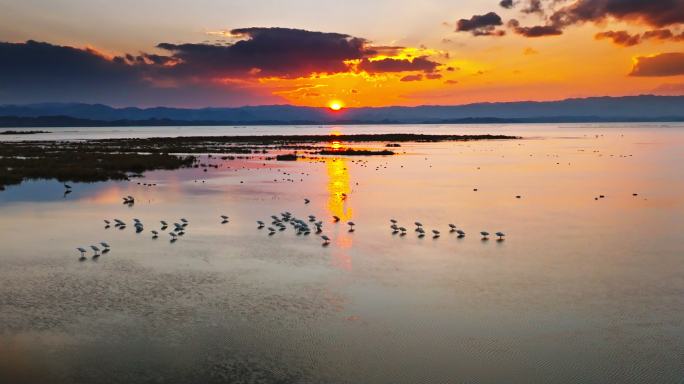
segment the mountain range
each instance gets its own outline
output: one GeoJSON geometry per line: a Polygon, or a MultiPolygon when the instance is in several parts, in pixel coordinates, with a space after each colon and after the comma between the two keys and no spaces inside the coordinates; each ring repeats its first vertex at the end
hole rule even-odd
{"type": "Polygon", "coordinates": [[[664,96],[643,95],[639,96],[578,98],[544,102],[531,101],[496,103],[481,103],[451,106],[379,107],[348,108],[336,113],[326,108],[305,107],[284,105],[189,109],[164,107],[142,108],[133,107],[117,108],[99,104],[69,103],[50,103],[19,105],[0,105],[0,127],[31,126],[45,127],[68,126],[175,125],[246,125],[269,124],[352,124],[483,123],[550,122],[609,122],[684,121],[684,96],[664,96]]]}

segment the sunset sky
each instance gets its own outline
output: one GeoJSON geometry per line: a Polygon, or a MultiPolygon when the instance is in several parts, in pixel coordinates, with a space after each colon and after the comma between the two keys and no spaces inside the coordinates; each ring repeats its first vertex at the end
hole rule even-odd
{"type": "Polygon", "coordinates": [[[62,0],[0,0],[0,103],[67,102],[102,103],[117,106],[176,106],[187,107],[283,104],[326,106],[336,100],[347,106],[454,104],[491,101],[548,100],[588,96],[649,94],[684,95],[684,0],[421,0],[252,0],[195,1],[165,0],[144,1],[62,0]]]}

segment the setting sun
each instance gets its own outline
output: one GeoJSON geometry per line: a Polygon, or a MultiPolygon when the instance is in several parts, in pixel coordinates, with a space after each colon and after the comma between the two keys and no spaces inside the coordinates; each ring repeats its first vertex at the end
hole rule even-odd
{"type": "Polygon", "coordinates": [[[340,111],[344,107],[341,101],[331,101],[329,104],[329,108],[334,111],[340,111]]]}

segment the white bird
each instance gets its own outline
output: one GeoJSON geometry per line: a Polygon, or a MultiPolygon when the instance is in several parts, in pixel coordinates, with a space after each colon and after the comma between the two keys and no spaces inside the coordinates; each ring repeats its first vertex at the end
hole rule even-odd
{"type": "Polygon", "coordinates": [[[480,233],[483,237],[483,239],[487,240],[490,235],[490,233],[486,231],[481,231],[480,233]]]}
{"type": "Polygon", "coordinates": [[[158,232],[156,230],[152,230],[151,232],[153,235],[153,239],[159,238],[158,237],[158,232]]]}
{"type": "Polygon", "coordinates": [[[436,238],[440,237],[441,234],[440,231],[436,230],[432,230],[433,234],[433,238],[436,238]]]}
{"type": "Polygon", "coordinates": [[[104,242],[100,242],[100,246],[101,244],[102,246],[105,250],[105,251],[109,251],[110,247],[110,245],[108,243],[104,242]]]}
{"type": "Polygon", "coordinates": [[[450,227],[450,231],[453,232],[455,232],[457,229],[456,225],[452,224],[447,225],[450,227]]]}
{"type": "Polygon", "coordinates": [[[328,236],[324,235],[322,235],[321,238],[324,242],[323,245],[328,245],[330,242],[330,238],[328,236]]]}
{"type": "Polygon", "coordinates": [[[99,254],[100,249],[96,246],[95,245],[91,245],[90,247],[94,252],[94,256],[98,256],[99,254]]]}
{"type": "Polygon", "coordinates": [[[456,230],[456,232],[458,235],[458,237],[465,237],[466,233],[462,230],[458,229],[460,230],[456,230]]]}
{"type": "Polygon", "coordinates": [[[499,237],[499,241],[503,241],[505,236],[506,236],[505,233],[499,232],[498,233],[497,231],[496,236],[499,237]]]}

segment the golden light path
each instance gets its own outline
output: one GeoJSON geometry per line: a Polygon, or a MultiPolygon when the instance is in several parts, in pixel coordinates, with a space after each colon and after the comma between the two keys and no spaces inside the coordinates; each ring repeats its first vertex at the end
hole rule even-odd
{"type": "Polygon", "coordinates": [[[326,160],[327,173],[328,177],[328,209],[331,215],[338,216],[343,221],[349,221],[353,216],[353,209],[347,205],[347,201],[345,197],[351,193],[350,182],[350,178],[347,166],[347,161],[342,158],[335,158],[326,160]]]}
{"type": "MultiPolygon", "coordinates": [[[[327,208],[330,216],[338,216],[343,224],[353,219],[353,210],[349,205],[349,201],[347,197],[351,194],[351,187],[350,176],[348,168],[348,161],[342,157],[336,158],[325,159],[327,175],[327,189],[328,195],[327,208]]],[[[352,258],[348,251],[352,246],[354,238],[340,228],[346,228],[346,224],[337,229],[341,231],[335,238],[336,246],[332,256],[332,263],[336,267],[346,271],[351,271],[353,267],[352,258]]],[[[345,146],[339,141],[334,140],[329,143],[329,148],[333,150],[343,150],[345,146]]],[[[341,133],[338,128],[333,128],[330,134],[338,137],[341,133]]]]}

